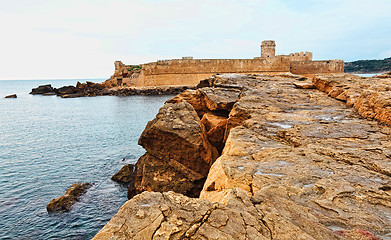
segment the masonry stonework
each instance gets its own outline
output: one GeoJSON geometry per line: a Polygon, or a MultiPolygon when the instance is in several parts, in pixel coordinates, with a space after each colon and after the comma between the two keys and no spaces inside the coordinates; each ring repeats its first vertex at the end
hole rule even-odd
{"type": "Polygon", "coordinates": [[[191,57],[184,57],[181,59],[163,60],[139,65],[126,65],[119,61],[115,61],[115,71],[112,77],[105,82],[108,85],[114,87],[145,87],[175,85],[196,85],[201,80],[208,78],[216,74],[238,73],[249,74],[259,74],[257,73],[270,74],[284,73],[288,72],[301,75],[311,75],[319,73],[327,74],[332,73],[343,73],[344,62],[340,60],[312,61],[312,52],[291,53],[290,55],[281,55],[275,56],[275,41],[262,41],[261,50],[261,57],[256,57],[252,59],[194,59],[191,57]]]}
{"type": "Polygon", "coordinates": [[[261,57],[264,58],[275,57],[275,47],[276,45],[274,40],[264,40],[266,41],[262,41],[261,46],[261,57]]]}

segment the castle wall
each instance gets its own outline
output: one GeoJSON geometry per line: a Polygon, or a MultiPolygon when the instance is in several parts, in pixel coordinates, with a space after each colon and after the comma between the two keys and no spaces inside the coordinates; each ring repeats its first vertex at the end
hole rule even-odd
{"type": "Polygon", "coordinates": [[[143,75],[136,86],[184,85],[192,85],[196,84],[201,80],[208,78],[217,73],[245,73],[249,74],[254,73],[271,73],[288,72],[290,68],[290,56],[279,56],[274,58],[238,59],[178,59],[154,62],[142,65],[143,71],[142,69],[143,75]]]}
{"type": "Polygon", "coordinates": [[[180,59],[164,60],[140,65],[142,70],[132,71],[131,69],[132,65],[126,65],[119,61],[115,61],[115,71],[113,76],[106,82],[108,86],[121,86],[134,87],[155,86],[178,85],[196,85],[201,80],[208,78],[218,73],[223,74],[231,73],[254,74],[260,73],[273,74],[285,72],[290,72],[294,74],[307,75],[309,76],[314,74],[321,73],[325,74],[332,73],[343,73],[344,64],[342,60],[312,61],[312,52],[301,52],[299,53],[292,53],[289,55],[281,55],[267,58],[257,57],[253,59],[194,59],[191,57],[187,57],[180,59]]]}
{"type": "Polygon", "coordinates": [[[290,72],[294,74],[322,74],[339,73],[343,73],[344,71],[344,64],[343,60],[328,60],[326,61],[295,61],[291,62],[290,72]]]}

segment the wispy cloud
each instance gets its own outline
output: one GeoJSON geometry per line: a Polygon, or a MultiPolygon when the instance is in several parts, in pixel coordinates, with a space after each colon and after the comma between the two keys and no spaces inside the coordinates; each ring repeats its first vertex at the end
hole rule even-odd
{"type": "Polygon", "coordinates": [[[313,0],[240,0],[92,0],[79,1],[73,0],[35,0],[1,1],[0,27],[2,34],[0,41],[0,78],[36,78],[49,77],[56,78],[79,77],[109,77],[113,70],[113,60],[120,60],[133,64],[174,57],[191,56],[199,58],[251,58],[258,55],[260,41],[266,39],[275,39],[277,43],[277,54],[283,54],[298,51],[312,51],[316,59],[331,59],[335,58],[349,60],[389,57],[391,52],[391,39],[389,10],[391,9],[391,0],[331,0],[327,1],[313,0]]]}

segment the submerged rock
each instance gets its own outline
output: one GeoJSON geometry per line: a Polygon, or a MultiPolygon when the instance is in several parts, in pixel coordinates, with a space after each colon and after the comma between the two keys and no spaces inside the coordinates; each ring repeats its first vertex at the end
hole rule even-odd
{"type": "Polygon", "coordinates": [[[92,186],[92,183],[75,183],[68,189],[67,190],[65,194],[58,198],[56,198],[50,201],[50,202],[47,206],[47,211],[50,212],[66,212],[70,211],[73,204],[77,202],[80,198],[86,191],[88,188],[92,186]]]}
{"type": "Polygon", "coordinates": [[[13,95],[9,95],[4,98],[17,98],[17,95],[15,94],[11,94],[13,95]]]}

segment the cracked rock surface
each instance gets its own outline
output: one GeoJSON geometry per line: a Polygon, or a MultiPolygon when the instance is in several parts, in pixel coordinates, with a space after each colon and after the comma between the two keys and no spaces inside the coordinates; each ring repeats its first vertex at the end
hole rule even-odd
{"type": "Polygon", "coordinates": [[[313,80],[313,87],[303,87],[302,77],[293,75],[216,75],[211,81],[219,90],[198,91],[197,96],[218,92],[223,88],[241,90],[229,113],[224,134],[224,147],[221,155],[211,166],[199,198],[192,199],[173,192],[163,193],[143,193],[128,201],[105,227],[96,235],[96,239],[287,239],[391,239],[391,129],[386,120],[389,112],[379,110],[387,108],[387,100],[390,93],[390,79],[386,77],[379,79],[352,77],[345,75],[316,76],[313,80]],[[366,112],[372,111],[375,115],[367,116],[354,106],[365,99],[366,112]],[[368,95],[363,94],[367,89],[372,92],[368,95]]]}

